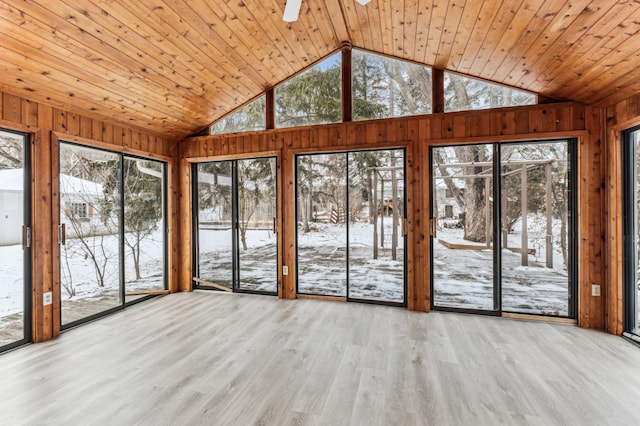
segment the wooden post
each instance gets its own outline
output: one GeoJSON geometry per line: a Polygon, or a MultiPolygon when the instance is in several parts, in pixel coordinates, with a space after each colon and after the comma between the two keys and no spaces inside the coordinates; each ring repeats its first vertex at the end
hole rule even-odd
{"type": "Polygon", "coordinates": [[[373,176],[373,191],[371,196],[370,209],[370,213],[373,217],[373,258],[374,260],[378,259],[378,241],[377,218],[377,193],[378,173],[374,169],[373,176]]]}
{"type": "Polygon", "coordinates": [[[432,70],[432,97],[433,113],[440,113],[444,112],[445,108],[444,89],[444,71],[440,69],[434,68],[432,70]]]}
{"type": "Polygon", "coordinates": [[[271,88],[265,91],[265,125],[266,129],[275,129],[275,97],[274,90],[275,89],[271,88]]]}
{"type": "Polygon", "coordinates": [[[352,122],[352,50],[350,42],[343,42],[341,47],[342,53],[342,122],[352,122]]]}
{"type": "Polygon", "coordinates": [[[552,163],[547,163],[545,168],[546,180],[545,206],[546,210],[546,266],[549,268],[553,268],[553,261],[552,224],[552,215],[553,211],[552,200],[552,163]]]}
{"type": "Polygon", "coordinates": [[[528,246],[527,223],[528,208],[527,179],[527,169],[526,165],[522,165],[521,168],[521,228],[521,262],[522,266],[528,266],[528,246]]]}

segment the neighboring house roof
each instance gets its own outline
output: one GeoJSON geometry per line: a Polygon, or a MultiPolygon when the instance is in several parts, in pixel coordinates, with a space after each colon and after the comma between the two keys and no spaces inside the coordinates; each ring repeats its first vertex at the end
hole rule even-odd
{"type": "Polygon", "coordinates": [[[0,190],[11,191],[22,191],[24,186],[24,169],[7,169],[5,170],[0,170],[0,190]]]}
{"type": "MultiPolygon", "coordinates": [[[[103,194],[103,185],[83,179],[63,174],[60,174],[61,194],[84,194],[94,196],[99,196],[103,194]]],[[[24,169],[7,169],[5,170],[0,170],[0,190],[9,191],[22,191],[24,186],[24,169]]]]}

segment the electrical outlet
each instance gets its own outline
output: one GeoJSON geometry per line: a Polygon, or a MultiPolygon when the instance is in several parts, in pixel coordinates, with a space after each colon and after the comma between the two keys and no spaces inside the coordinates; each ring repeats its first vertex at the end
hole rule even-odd
{"type": "Polygon", "coordinates": [[[592,287],[592,296],[601,296],[601,294],[600,285],[593,284],[592,287]]]}
{"type": "Polygon", "coordinates": [[[44,306],[51,305],[52,303],[52,292],[47,292],[43,294],[43,304],[44,306]]]}
{"type": "Polygon", "coordinates": [[[283,275],[288,275],[288,266],[283,266],[283,275]]]}

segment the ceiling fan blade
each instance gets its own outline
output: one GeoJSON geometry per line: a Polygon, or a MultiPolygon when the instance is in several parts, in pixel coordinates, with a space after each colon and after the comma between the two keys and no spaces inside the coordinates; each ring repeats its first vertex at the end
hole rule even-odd
{"type": "Polygon", "coordinates": [[[301,6],[301,0],[287,0],[285,7],[283,18],[283,21],[288,22],[292,22],[297,21],[301,6]]]}

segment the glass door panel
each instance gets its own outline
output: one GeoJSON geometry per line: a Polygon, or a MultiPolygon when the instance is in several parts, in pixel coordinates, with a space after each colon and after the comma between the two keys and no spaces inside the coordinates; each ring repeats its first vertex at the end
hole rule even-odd
{"type": "Polygon", "coordinates": [[[240,290],[277,293],[277,270],[276,197],[276,158],[260,158],[260,159],[237,160],[237,183],[238,227],[239,241],[238,245],[239,257],[239,279],[238,286],[240,290]]]}
{"type": "Polygon", "coordinates": [[[636,335],[640,335],[640,293],[639,289],[640,281],[640,188],[640,128],[629,133],[629,142],[632,146],[633,152],[633,173],[632,177],[633,187],[633,198],[635,202],[633,204],[633,225],[635,230],[632,241],[634,241],[633,254],[634,261],[633,268],[633,278],[630,292],[627,292],[630,300],[627,303],[628,310],[631,314],[631,324],[630,331],[636,335]]]}
{"type": "Polygon", "coordinates": [[[347,153],[302,155],[297,157],[297,270],[297,293],[344,297],[347,297],[347,226],[346,221],[347,199],[347,153]]]}
{"type": "Polygon", "coordinates": [[[623,132],[623,153],[624,175],[623,197],[624,235],[625,239],[624,252],[624,326],[625,335],[637,340],[640,335],[640,210],[640,126],[623,132]]]}
{"type": "Polygon", "coordinates": [[[432,264],[433,306],[438,307],[491,311],[498,310],[494,284],[493,223],[493,146],[489,144],[438,147],[432,148],[432,213],[433,221],[432,252],[433,260],[432,264]]]}
{"type": "Polygon", "coordinates": [[[59,151],[60,159],[60,199],[59,212],[60,222],[66,229],[66,241],[60,248],[61,294],[61,320],[63,326],[119,306],[122,302],[120,284],[120,249],[121,209],[120,182],[121,154],[113,153],[61,142],[59,151]]]}
{"type": "Polygon", "coordinates": [[[405,209],[404,150],[387,150],[383,151],[365,151],[349,153],[349,215],[349,298],[398,303],[404,303],[405,263],[405,246],[404,227],[405,209]]]}
{"type": "Polygon", "coordinates": [[[164,164],[157,161],[125,157],[123,165],[124,213],[124,234],[125,254],[124,259],[125,291],[125,298],[127,302],[143,297],[151,292],[165,289],[164,266],[165,251],[164,196],[164,164]]]}
{"type": "Polygon", "coordinates": [[[570,209],[570,169],[568,140],[555,142],[506,144],[501,145],[501,265],[502,307],[504,311],[566,317],[570,315],[572,289],[570,275],[571,266],[570,209]]]}
{"type": "Polygon", "coordinates": [[[0,190],[0,208],[2,212],[0,216],[0,271],[2,275],[0,282],[0,349],[7,349],[27,341],[30,334],[28,313],[29,299],[29,248],[24,246],[24,227],[30,224],[28,165],[27,138],[23,135],[0,130],[0,190]]]}
{"type": "Polygon", "coordinates": [[[233,161],[228,161],[214,162],[197,164],[198,224],[198,277],[197,284],[207,287],[233,289],[234,277],[234,262],[233,203],[233,161]]]}

